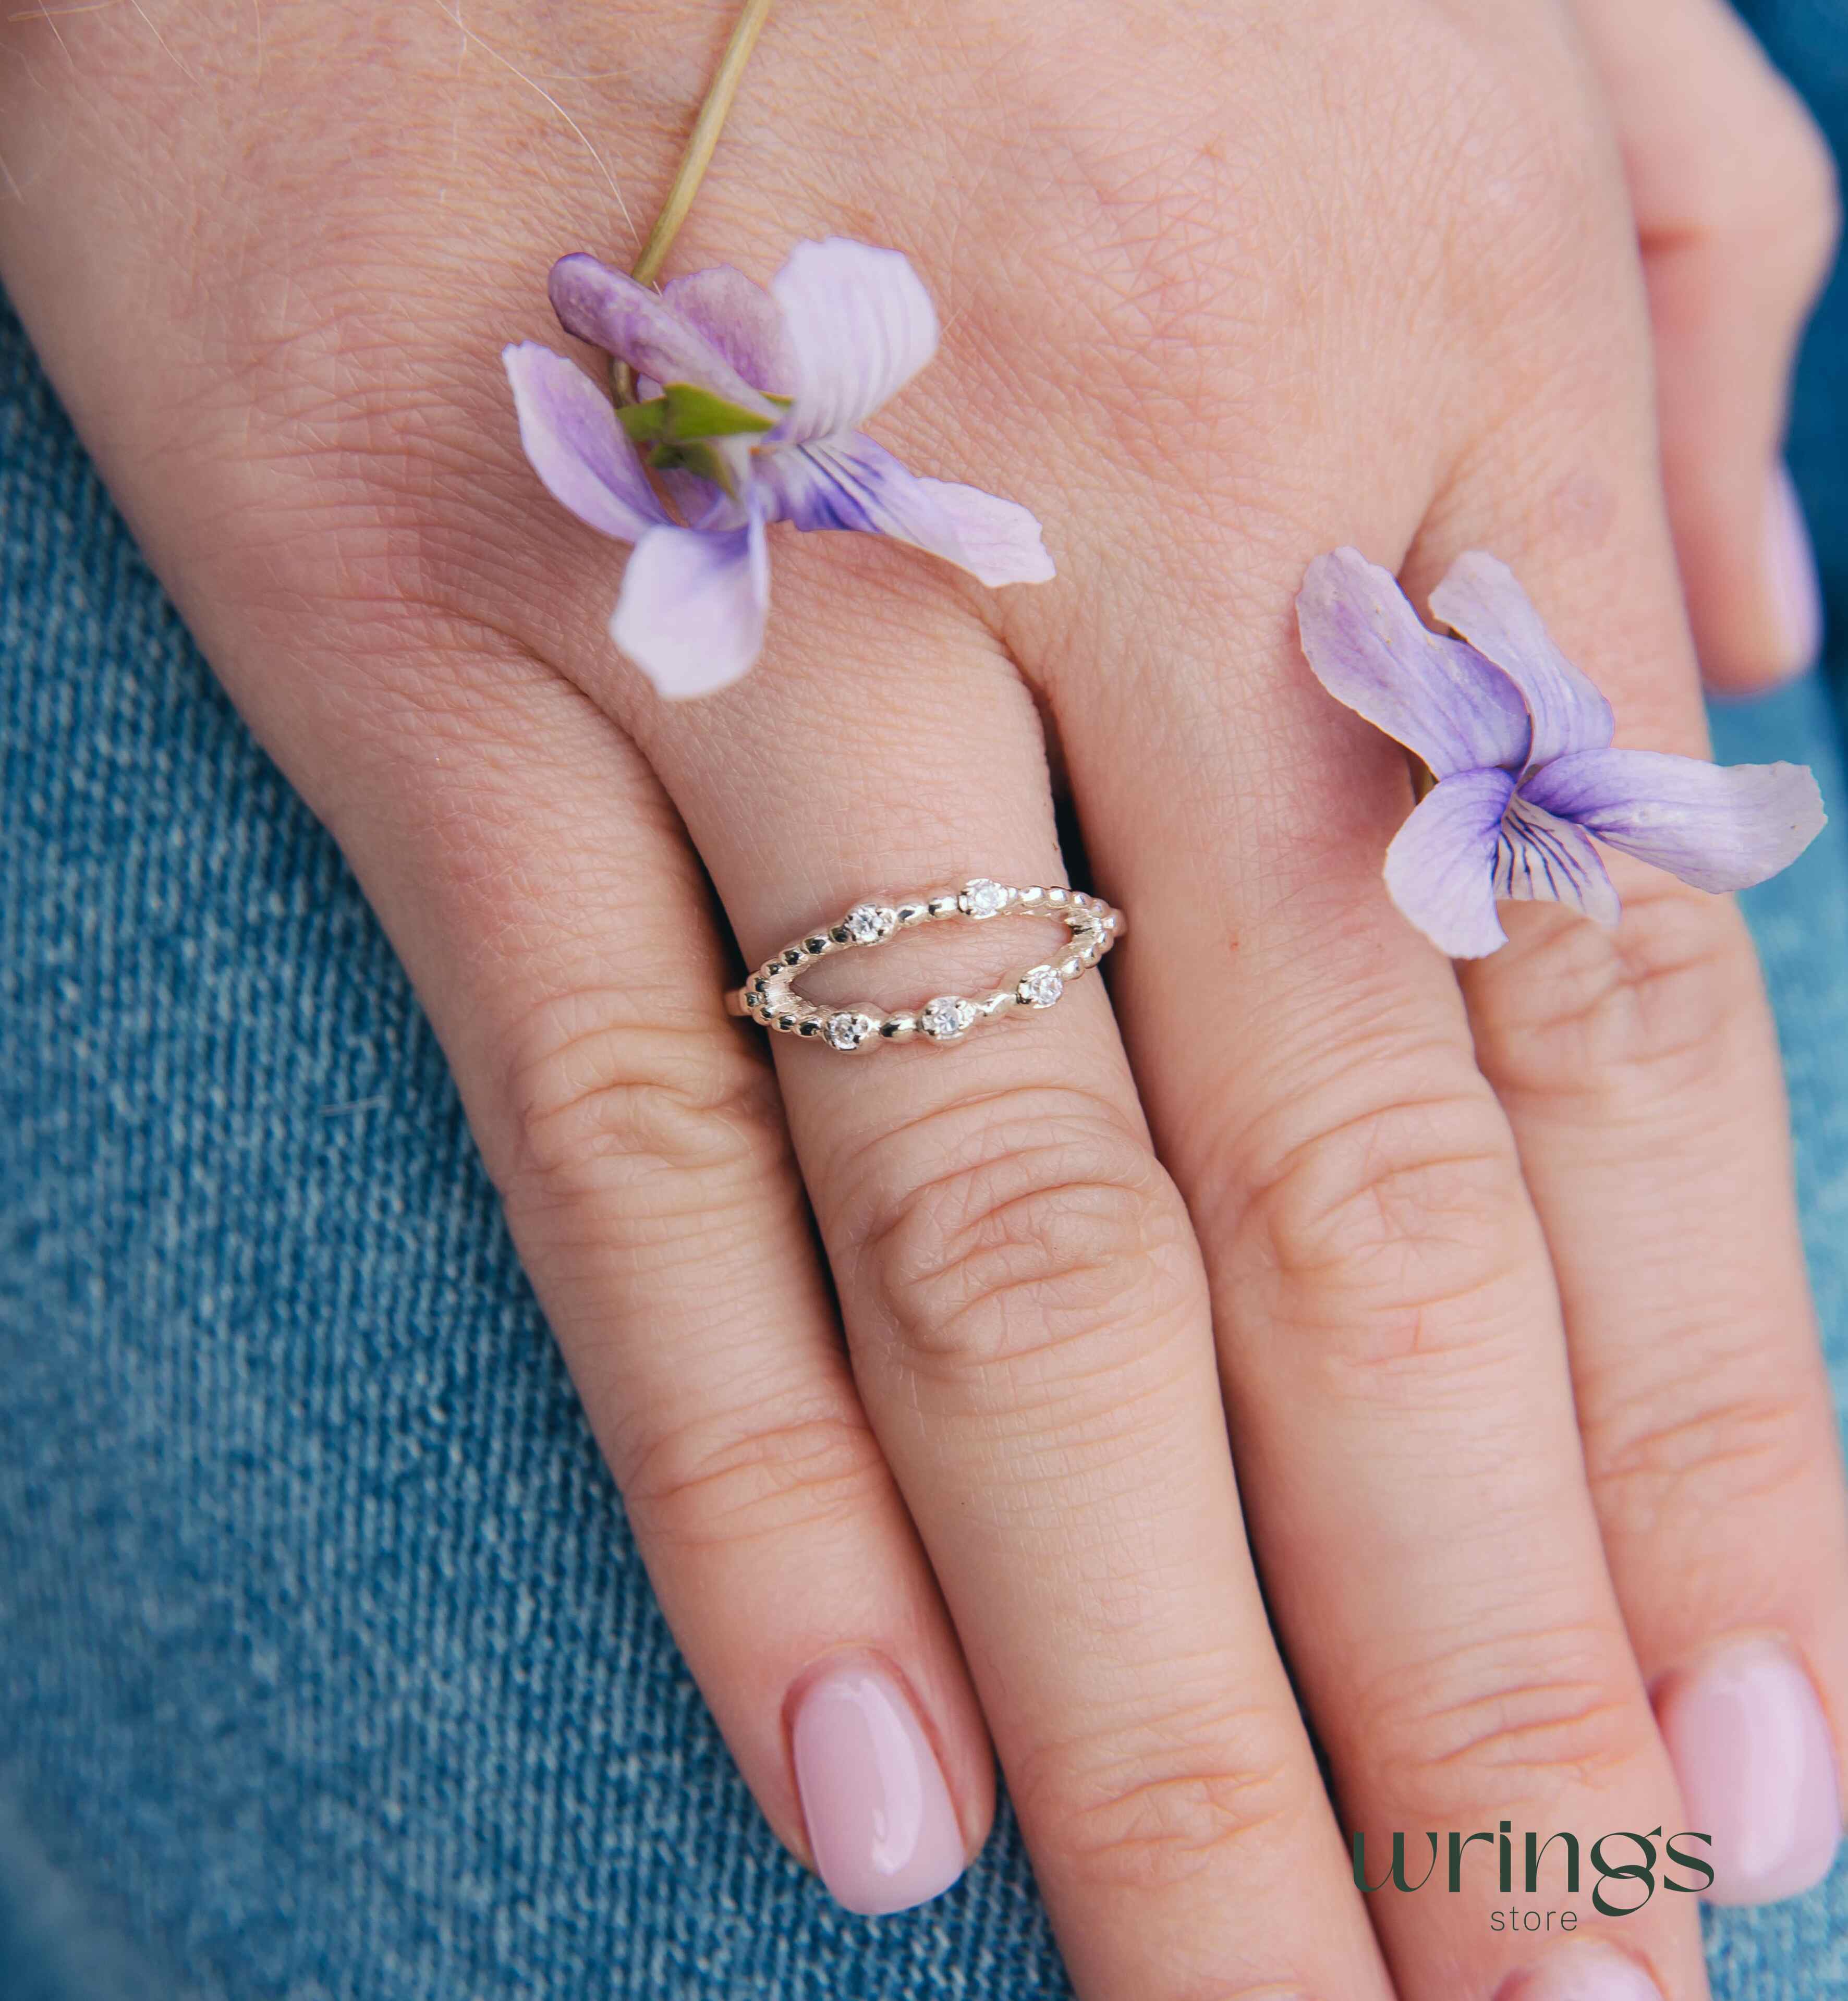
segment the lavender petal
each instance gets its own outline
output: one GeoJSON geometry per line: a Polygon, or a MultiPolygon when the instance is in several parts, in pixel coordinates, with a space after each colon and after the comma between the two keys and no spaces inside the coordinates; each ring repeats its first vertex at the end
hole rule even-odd
{"type": "Polygon", "coordinates": [[[1590,836],[1571,822],[1559,820],[1533,803],[1517,790],[1503,819],[1495,858],[1495,884],[1497,897],[1517,900],[1546,900],[1567,906],[1607,927],[1614,927],[1620,915],[1620,902],[1590,836]]]}
{"type": "Polygon", "coordinates": [[[735,681],[750,667],[760,650],[768,603],[767,559],[762,517],[754,510],[747,527],[713,534],[673,527],[655,527],[639,543],[629,561],[609,630],[618,648],[646,673],[664,696],[680,699],[708,693],[735,681]]]}
{"type": "Polygon", "coordinates": [[[958,556],[943,548],[931,552],[959,563],[987,586],[1046,582],[1056,576],[1056,567],[1044,545],[1041,523],[1026,507],[969,485],[920,478],[916,482],[951,520],[963,554],[958,556]]]}
{"type": "Polygon", "coordinates": [[[803,530],[836,529],[876,534],[924,550],[971,572],[988,585],[1045,580],[1053,573],[1035,519],[1022,507],[973,489],[917,477],[889,452],[863,434],[852,433],[760,451],[753,464],[758,484],[769,498],[771,517],[787,520],[803,530]]]}
{"type": "Polygon", "coordinates": [[[1612,707],[1592,683],[1561,653],[1521,586],[1505,565],[1488,554],[1474,551],[1460,557],[1429,598],[1431,613],[1502,670],[1520,689],[1533,719],[1530,761],[1538,765],[1565,753],[1607,747],[1615,731],[1612,707]]]}
{"type": "Polygon", "coordinates": [[[523,447],[535,472],[555,499],[588,525],[618,540],[633,542],[667,518],[631,444],[621,430],[607,396],[572,361],[535,343],[522,343],[503,349],[503,359],[512,386],[523,447]]]}
{"type": "Polygon", "coordinates": [[[662,288],[662,299],[700,332],[749,384],[760,391],[778,395],[790,394],[796,379],[796,364],[781,311],[768,291],[730,266],[719,265],[668,281],[662,288]]]}
{"type": "Polygon", "coordinates": [[[1520,692],[1506,675],[1468,646],[1429,632],[1419,620],[1391,575],[1350,548],[1319,556],[1310,566],[1296,604],[1303,647],[1314,673],[1331,695],[1420,756],[1439,778],[1498,767],[1516,772],[1528,755],[1530,723],[1520,692]]]}
{"type": "Polygon", "coordinates": [[[661,384],[686,381],[762,416],[778,419],[782,412],[746,379],[716,344],[661,295],[585,253],[572,253],[558,260],[548,277],[548,291],[555,313],[567,331],[628,363],[639,376],[661,384]]]}
{"type": "Polygon", "coordinates": [[[1723,767],[1666,753],[1603,748],[1563,756],[1533,773],[1523,784],[1523,794],[1550,813],[1575,822],[1601,840],[1708,891],[1724,893],[1751,886],[1781,871],[1798,856],[1820,831],[1826,820],[1817,781],[1807,767],[1788,764],[1723,767]]]}
{"type": "Polygon", "coordinates": [[[938,341],[937,314],[922,284],[903,254],[840,238],[799,243],[771,282],[771,291],[783,314],[795,364],[795,402],[776,436],[795,444],[855,429],[900,389],[934,356],[938,341]]]}
{"type": "Polygon", "coordinates": [[[1449,956],[1466,959],[1487,956],[1507,941],[1495,909],[1494,868],[1503,813],[1512,794],[1514,781],[1509,773],[1494,768],[1462,772],[1442,780],[1417,806],[1387,848],[1384,876],[1389,893],[1403,914],[1449,956]]]}

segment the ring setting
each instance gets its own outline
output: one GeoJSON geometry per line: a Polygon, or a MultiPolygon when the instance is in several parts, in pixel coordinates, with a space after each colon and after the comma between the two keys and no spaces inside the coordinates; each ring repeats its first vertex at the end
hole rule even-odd
{"type": "Polygon", "coordinates": [[[1015,886],[978,876],[960,888],[891,900],[868,899],[857,903],[835,922],[813,929],[772,955],[726,999],[729,1011],[774,1032],[818,1039],[840,1053],[851,1054],[882,1044],[917,1040],[946,1046],[959,1043],[983,1023],[1054,1007],[1071,983],[1097,965],[1127,930],[1124,914],[1099,898],[1059,885],[1015,886]],[[1067,950],[1049,960],[1032,965],[980,997],[946,994],[931,997],[914,1010],[889,1011],[859,1004],[829,1004],[809,1000],[795,991],[795,980],[819,959],[846,950],[875,948],[909,929],[955,920],[980,923],[1008,915],[1051,917],[1063,921],[1071,934],[1067,950]]]}

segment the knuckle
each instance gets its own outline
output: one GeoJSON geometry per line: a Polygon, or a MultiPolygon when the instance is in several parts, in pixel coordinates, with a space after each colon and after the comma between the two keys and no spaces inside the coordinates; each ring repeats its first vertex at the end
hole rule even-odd
{"type": "Polygon", "coordinates": [[[1816,1418],[1815,1399],[1800,1387],[1714,1382],[1712,1373],[1697,1370],[1690,1376],[1700,1401],[1665,1410],[1656,1384],[1634,1409],[1617,1408],[1587,1430],[1585,1442],[1589,1474],[1606,1511],[1617,1513],[1632,1532],[1673,1529],[1682,1536],[1692,1515],[1724,1519],[1737,1509],[1791,1495],[1829,1462],[1816,1418]]]}
{"type": "Polygon", "coordinates": [[[1525,924],[1505,965],[1474,976],[1484,1029],[1479,1054],[1492,1079],[1502,1090],[1558,1095],[1608,1089],[1614,1079],[1640,1078],[1665,1094],[1703,1089],[1716,1082],[1737,1049],[1736,1033],[1763,1005],[1749,946],[1737,910],[1728,903],[1665,882],[1629,894],[1616,933],[1562,913],[1545,912],[1525,924]]]}
{"type": "Polygon", "coordinates": [[[851,1233],[901,1364],[936,1377],[1026,1359],[1120,1329],[1132,1316],[1140,1326],[1181,1296],[1185,1282],[1188,1227],[1180,1199],[1146,1143],[1115,1108],[1077,1087],[1016,1088],[973,1104],[957,1104],[889,1138],[861,1164],[862,1209],[851,1233]]]}
{"type": "Polygon", "coordinates": [[[632,1003],[608,994],[583,994],[548,1002],[517,1038],[503,1088],[512,1137],[500,1178],[512,1206],[572,1206],[620,1194],[625,1213],[657,1220],[705,1214],[723,1192],[740,1190],[781,1157],[787,1146],[773,1074],[703,1016],[680,1021],[633,1019],[632,1003]]]}
{"type": "Polygon", "coordinates": [[[223,465],[225,502],[213,522],[259,560],[240,565],[238,585],[279,617],[301,614],[292,583],[306,562],[357,611],[388,623],[402,604],[499,615],[505,585],[518,580],[534,548],[510,503],[519,479],[513,443],[492,379],[440,345],[407,360],[400,327],[387,322],[400,311],[453,317],[453,302],[418,267],[417,256],[360,252],[339,277],[288,284],[291,325],[282,333],[229,331],[223,361],[183,389],[200,437],[236,442],[214,446],[214,463],[223,465]],[[382,317],[374,277],[389,268],[394,304],[382,317]]]}
{"type": "Polygon", "coordinates": [[[1286,1815],[1280,1789],[1274,1778],[1245,1771],[1196,1767],[1130,1778],[1077,1806],[1064,1821],[1063,1840],[1081,1877],[1090,1886],[1155,1895],[1206,1872],[1223,1869],[1286,1815]]]}
{"type": "Polygon", "coordinates": [[[1473,259],[1486,254],[1504,270],[1512,260],[1543,271],[1561,264],[1575,268],[1582,259],[1585,218],[1610,204],[1610,188],[1601,164],[1606,157],[1602,134],[1575,100],[1544,115],[1507,115],[1508,106],[1484,105],[1466,134],[1470,155],[1485,155],[1486,176],[1477,199],[1464,206],[1466,242],[1457,245],[1473,259]]]}
{"type": "Polygon", "coordinates": [[[719,1412],[660,1432],[644,1442],[620,1441],[611,1457],[619,1488],[641,1533],[677,1548],[738,1544],[853,1519],[864,1515],[872,1491],[885,1478],[883,1459],[862,1413],[834,1400],[719,1412]]]}
{"type": "Polygon", "coordinates": [[[1408,1665],[1389,1684],[1370,1690],[1360,1705],[1380,1795],[1434,1811],[1453,1809],[1536,1778],[1602,1787],[1618,1775],[1646,1747],[1646,1714],[1613,1636],[1590,1627],[1563,1627],[1551,1630],[1493,1636],[1460,1647],[1437,1664],[1425,1659],[1408,1665]]]}
{"type": "Polygon", "coordinates": [[[1842,214],[1832,167],[1826,191],[1783,209],[1761,233],[1757,246],[1760,256],[1774,266],[1785,269],[1801,301],[1806,306],[1834,263],[1841,233],[1842,214]]]}
{"type": "Polygon", "coordinates": [[[1234,173],[1223,136],[1215,133],[1199,148],[1180,156],[1152,131],[1128,144],[1119,139],[1093,148],[1085,182],[1093,211],[1083,233],[1105,250],[1098,324],[1108,346],[1119,358],[1149,364],[1150,385],[1175,392],[1176,373],[1189,365],[1176,336],[1190,327],[1196,343],[1240,325],[1245,308],[1235,295],[1240,256],[1226,255],[1234,173]]]}
{"type": "Polygon", "coordinates": [[[1115,75],[1059,58],[1067,29],[1050,16],[1027,31],[1046,56],[1023,69],[1020,86],[1059,171],[1046,178],[1042,193],[1058,218],[1051,240],[1084,249],[1091,280],[1086,333],[1135,357],[1185,326],[1213,318],[1234,297],[1237,260],[1223,239],[1239,219],[1241,167],[1258,153],[1207,81],[1213,60],[1230,52],[1225,29],[1209,14],[1176,26],[1159,50],[1149,49],[1118,9],[1091,8],[1089,26],[1098,45],[1136,46],[1150,60],[1140,77],[1125,69],[1115,75]],[[1191,144],[1175,146],[1176,129],[1185,130],[1191,144]]]}
{"type": "Polygon", "coordinates": [[[1062,1751],[1046,1768],[1059,1767],[1056,1780],[1038,1789],[1031,1766],[1021,1797],[1028,1820],[1053,1829],[1070,1870],[1089,1889],[1155,1895],[1208,1873],[1233,1877],[1240,1860],[1299,1816],[1303,1784],[1265,1717],[1227,1714],[1221,1704],[1208,1702],[1139,1728],[1129,1738],[1062,1751]]]}
{"type": "Polygon", "coordinates": [[[1544,297],[1564,280],[1582,283],[1588,252],[1601,233],[1586,228],[1589,218],[1617,218],[1617,177],[1594,101],[1582,89],[1564,87],[1550,64],[1538,65],[1533,75],[1512,74],[1505,55],[1472,49],[1450,67],[1445,114],[1432,127],[1431,167],[1443,184],[1428,191],[1448,209],[1453,224],[1444,234],[1456,298],[1489,327],[1513,287],[1530,300],[1544,297]]]}
{"type": "Polygon", "coordinates": [[[1460,1083],[1452,1088],[1422,1087],[1319,1122],[1248,1179],[1228,1237],[1244,1273],[1258,1275],[1277,1321],[1316,1331],[1323,1359],[1340,1374],[1356,1374],[1369,1393],[1381,1388],[1383,1375],[1454,1354],[1503,1317],[1484,1309],[1531,1257],[1531,1223],[1506,1122],[1487,1091],[1460,1083]]]}
{"type": "Polygon", "coordinates": [[[1738,80],[1733,117],[1713,127],[1711,143],[1690,158],[1672,192],[1665,190],[1667,213],[1647,232],[1645,246],[1657,251],[1723,244],[1734,258],[1748,257],[1758,281],[1780,277],[1807,295],[1832,259],[1841,222],[1837,169],[1829,147],[1797,93],[1767,68],[1756,67],[1738,80]]]}
{"type": "Polygon", "coordinates": [[[1756,134],[1751,160],[1742,171],[1717,181],[1711,191],[1713,230],[1745,242],[1760,264],[1787,270],[1807,287],[1815,283],[1832,260],[1841,227],[1841,202],[1837,170],[1832,151],[1805,109],[1779,84],[1786,100],[1780,115],[1766,122],[1756,134]]]}

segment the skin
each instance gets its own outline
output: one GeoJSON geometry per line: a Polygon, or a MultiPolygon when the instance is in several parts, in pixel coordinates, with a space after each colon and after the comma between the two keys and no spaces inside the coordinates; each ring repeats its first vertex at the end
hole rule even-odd
{"type": "MultiPolygon", "coordinates": [[[[865,538],[779,535],[767,649],[742,684],[693,706],[664,705],[606,641],[620,558],[548,500],[520,458],[498,349],[552,327],[543,272],[568,247],[625,259],[659,200],[731,12],[719,0],[416,4],[142,5],[9,20],[0,40],[0,274],[142,544],[244,714],[343,846],[419,986],[685,1655],[771,1825],[806,1858],[787,1742],[792,1698],[822,1664],[868,1651],[904,1677],[941,1753],[973,1856],[989,1823],[997,1749],[1078,1991],[1088,2001],[1482,1997],[1553,1947],[1491,1930],[1491,1870],[1457,1896],[1360,1897],[1343,1830],[1686,1827],[1649,1690],[1734,1633],[1783,1635],[1848,1734],[1848,1528],[1794,1226],[1774,1042],[1736,911],[1635,867],[1616,937],[1550,909],[1510,910],[1511,946],[1460,980],[1386,902],[1380,857],[1411,802],[1404,757],[1321,694],[1295,648],[1291,600],[1312,555],[1351,541],[1422,593],[1465,548],[1506,559],[1637,746],[1704,750],[1697,666],[1670,522],[1714,677],[1735,686],[1789,666],[1754,565],[1791,342],[1832,239],[1826,163],[1787,93],[1708,0],[1232,0],[1213,9],[1084,0],[791,6],[774,17],[672,270],[727,259],[766,277],[795,237],[844,231],[907,250],[944,314],[939,360],[873,427],[914,466],[1018,498],[1046,520],[1060,579],[1001,594],[865,538]],[[1111,971],[1026,1028],[857,1061],[758,1039],[720,1011],[733,932],[749,961],[872,889],[1062,879],[1048,764],[1069,785],[1100,887],[1134,919],[1111,971]],[[1652,364],[1677,487],[1665,503],[1652,364]],[[1297,1694],[1332,1764],[1325,1794],[1297,1694]],[[1731,166],[1693,173],[1717,130],[1731,166]],[[1674,47],[1673,88],[1641,51],[1674,47]]],[[[876,1002],[973,986],[1035,950],[1017,928],[942,931],[852,965],[876,1002]]],[[[1693,1899],[1663,1894],[1618,1926],[1561,1894],[1680,2001],[1706,1992],[1693,1899]]]]}

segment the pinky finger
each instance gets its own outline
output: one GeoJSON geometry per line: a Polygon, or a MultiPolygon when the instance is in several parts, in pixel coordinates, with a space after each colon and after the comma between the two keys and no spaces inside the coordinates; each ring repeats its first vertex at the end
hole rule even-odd
{"type": "Polygon", "coordinates": [[[1578,0],[1578,12],[1615,108],[1642,248],[1655,338],[1664,474],[1686,601],[1707,684],[1717,693],[1749,694],[1808,669],[1820,650],[1821,607],[1814,561],[1799,502],[1780,458],[1795,343],[1832,259],[1839,212],[1829,150],[1804,110],[1724,0],[1578,0]]]}
{"type": "Polygon", "coordinates": [[[847,1908],[868,1914],[904,1909],[948,1888],[982,1843],[993,1808],[993,1755],[938,1588],[853,1386],[767,1060],[722,1007],[728,969],[701,868],[649,771],[625,737],[562,681],[492,663],[445,666],[446,687],[479,683],[464,700],[444,699],[447,727],[374,730],[396,768],[342,773],[329,816],[405,959],[444,1042],[524,1261],[618,1484],[662,1607],[746,1780],[774,1830],[847,1908]]]}

